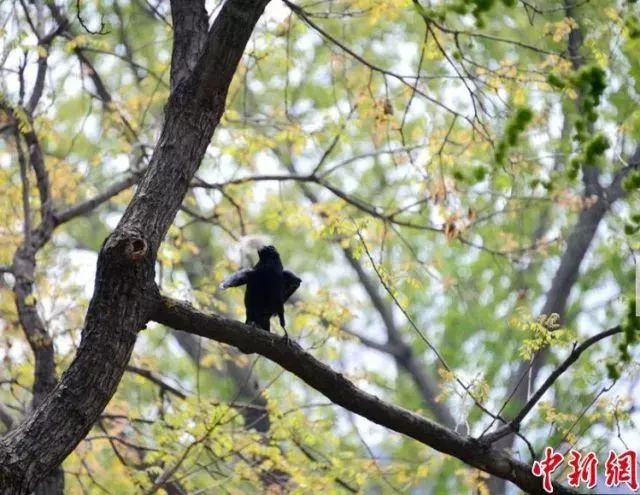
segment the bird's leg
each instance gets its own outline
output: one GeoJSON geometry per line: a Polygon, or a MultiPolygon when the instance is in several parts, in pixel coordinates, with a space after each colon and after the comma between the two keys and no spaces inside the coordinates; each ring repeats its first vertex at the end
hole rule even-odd
{"type": "Polygon", "coordinates": [[[281,309],[278,310],[278,314],[280,325],[284,328],[285,328],[285,324],[284,309],[282,306],[281,309]]]}
{"type": "Polygon", "coordinates": [[[288,345],[290,345],[292,341],[289,337],[285,324],[284,309],[282,308],[278,313],[279,320],[280,324],[282,327],[284,332],[285,342],[288,345]]]}
{"type": "Polygon", "coordinates": [[[292,340],[291,340],[285,327],[282,327],[284,332],[284,336],[285,342],[286,345],[290,345],[292,344],[292,340]]]}

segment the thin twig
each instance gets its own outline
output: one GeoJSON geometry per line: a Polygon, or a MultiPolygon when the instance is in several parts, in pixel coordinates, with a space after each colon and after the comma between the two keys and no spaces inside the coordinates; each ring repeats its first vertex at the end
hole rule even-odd
{"type": "Polygon", "coordinates": [[[507,424],[498,429],[494,432],[482,438],[487,443],[492,443],[509,434],[518,431],[521,423],[534,406],[535,406],[544,394],[555,382],[580,356],[587,349],[601,340],[611,336],[622,332],[621,326],[616,326],[595,335],[574,348],[567,358],[553,371],[537,391],[531,397],[516,416],[507,424]]]}

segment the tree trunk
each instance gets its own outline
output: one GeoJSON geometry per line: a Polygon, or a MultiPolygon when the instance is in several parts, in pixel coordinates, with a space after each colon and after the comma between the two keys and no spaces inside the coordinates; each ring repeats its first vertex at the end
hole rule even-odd
{"type": "MultiPolygon", "coordinates": [[[[106,240],[99,254],[94,292],[86,317],[80,345],[73,361],[53,390],[21,424],[0,440],[0,493],[8,495],[29,494],[47,474],[60,465],[65,458],[87,434],[115,392],[128,362],[139,330],[144,329],[158,299],[154,268],[157,250],[174,218],[223,112],[228,88],[247,42],[268,1],[230,0],[225,3],[208,34],[202,55],[188,78],[180,82],[170,96],[161,135],[147,169],[132,200],[115,230],[106,240]]],[[[174,17],[174,25],[185,20],[174,17]]]]}

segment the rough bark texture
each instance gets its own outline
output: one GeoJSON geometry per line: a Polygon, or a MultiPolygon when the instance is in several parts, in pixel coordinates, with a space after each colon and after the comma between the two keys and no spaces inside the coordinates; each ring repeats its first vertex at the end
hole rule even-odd
{"type": "MultiPolygon", "coordinates": [[[[51,201],[51,193],[49,177],[45,166],[44,155],[34,128],[32,112],[41,96],[44,76],[47,66],[46,60],[41,57],[34,91],[25,110],[30,125],[22,130],[22,136],[16,130],[16,145],[20,164],[23,188],[24,234],[23,242],[14,254],[12,266],[15,282],[13,289],[15,303],[20,323],[34,356],[35,368],[34,372],[32,408],[36,408],[57,383],[53,342],[37,309],[33,291],[36,271],[36,255],[50,238],[56,225],[54,212],[51,201]],[[36,183],[39,195],[40,224],[33,229],[29,193],[29,183],[26,167],[27,157],[36,178],[36,183]],[[28,150],[25,157],[21,144],[23,138],[28,150]]],[[[63,493],[64,485],[64,474],[61,467],[55,467],[35,490],[36,495],[59,495],[63,493]]],[[[7,113],[15,118],[12,109],[7,109],[7,113]]]]}
{"type": "MultiPolygon", "coordinates": [[[[81,342],[75,358],[55,388],[19,426],[0,439],[0,493],[18,495],[30,493],[41,479],[58,466],[88,432],[116,390],[133,348],[138,331],[144,328],[152,312],[157,292],[154,280],[154,263],[158,247],[171,224],[222,114],[229,85],[250,35],[268,1],[229,0],[223,7],[207,36],[202,55],[188,77],[179,82],[169,98],[161,136],[152,157],[151,162],[118,226],[105,242],[99,254],[94,292],[87,314],[81,342]]],[[[185,24],[185,19],[174,18],[174,25],[185,24]]],[[[190,31],[182,30],[182,36],[187,37],[190,31]]]]}
{"type": "Polygon", "coordinates": [[[207,38],[208,18],[204,0],[171,1],[172,18],[174,19],[174,36],[171,73],[171,89],[173,89],[188,78],[191,72],[195,67],[207,38]],[[181,22],[175,22],[177,18],[181,22]]]}

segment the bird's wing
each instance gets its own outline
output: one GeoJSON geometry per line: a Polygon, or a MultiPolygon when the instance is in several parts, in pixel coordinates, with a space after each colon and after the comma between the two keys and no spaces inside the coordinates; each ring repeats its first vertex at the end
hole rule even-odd
{"type": "Polygon", "coordinates": [[[247,268],[238,271],[228,276],[222,281],[220,285],[220,289],[226,289],[230,287],[237,287],[245,284],[248,282],[249,276],[253,271],[253,269],[247,268]]]}
{"type": "Polygon", "coordinates": [[[293,273],[285,269],[283,272],[284,285],[283,283],[283,302],[286,302],[297,289],[300,285],[302,281],[300,278],[293,273]]]}

